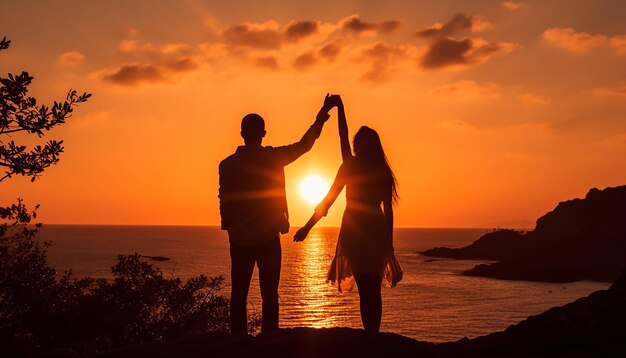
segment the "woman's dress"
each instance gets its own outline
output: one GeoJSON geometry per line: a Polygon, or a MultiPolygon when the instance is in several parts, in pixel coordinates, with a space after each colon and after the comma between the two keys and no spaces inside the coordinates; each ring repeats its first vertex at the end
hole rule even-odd
{"type": "MultiPolygon", "coordinates": [[[[391,195],[391,176],[386,172],[364,167],[358,163],[355,158],[343,164],[339,170],[333,186],[341,191],[341,187],[346,186],[346,209],[344,213],[338,239],[336,252],[328,274],[328,281],[337,286],[340,292],[352,290],[354,283],[354,277],[370,274],[374,274],[385,279],[392,288],[402,279],[403,272],[400,264],[395,257],[389,225],[381,207],[383,200],[391,195]]],[[[337,195],[330,195],[316,208],[325,214],[337,195]]]]}

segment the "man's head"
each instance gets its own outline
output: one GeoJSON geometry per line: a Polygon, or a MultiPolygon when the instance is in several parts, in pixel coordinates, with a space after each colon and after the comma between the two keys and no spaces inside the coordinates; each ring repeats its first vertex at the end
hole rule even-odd
{"type": "Polygon", "coordinates": [[[262,139],[266,135],[265,127],[265,123],[263,118],[259,115],[255,113],[250,113],[243,117],[241,124],[241,134],[246,144],[256,144],[261,145],[262,139]]]}

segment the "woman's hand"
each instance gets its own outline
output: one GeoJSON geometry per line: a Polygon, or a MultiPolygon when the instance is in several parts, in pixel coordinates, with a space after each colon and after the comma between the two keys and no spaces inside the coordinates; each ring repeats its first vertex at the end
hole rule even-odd
{"type": "Polygon", "coordinates": [[[304,240],[307,236],[310,230],[310,228],[306,226],[301,228],[295,233],[293,241],[296,242],[300,242],[304,240]]]}
{"type": "Polygon", "coordinates": [[[334,94],[330,96],[329,101],[332,106],[335,107],[343,106],[342,100],[339,94],[334,94]]]}

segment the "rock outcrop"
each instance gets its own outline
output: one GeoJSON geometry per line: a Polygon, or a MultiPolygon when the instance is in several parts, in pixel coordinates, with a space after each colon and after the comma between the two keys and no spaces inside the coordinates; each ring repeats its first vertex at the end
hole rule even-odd
{"type": "Polygon", "coordinates": [[[479,259],[499,261],[492,264],[478,265],[464,274],[505,279],[530,280],[558,282],[568,282],[586,279],[611,282],[618,276],[626,261],[626,185],[602,190],[591,189],[584,199],[575,199],[559,203],[555,209],[538,219],[534,230],[526,233],[509,230],[504,230],[488,233],[467,247],[457,249],[437,248],[422,252],[422,255],[460,259],[479,259]]]}
{"type": "Polygon", "coordinates": [[[457,259],[484,260],[501,260],[512,255],[511,248],[514,247],[518,248],[524,245],[525,239],[524,233],[520,231],[510,230],[507,229],[490,232],[482,236],[470,245],[462,248],[455,248],[437,247],[420,253],[427,256],[452,258],[457,259]]]}
{"type": "Polygon", "coordinates": [[[598,291],[563,306],[553,308],[536,316],[532,316],[517,324],[511,326],[504,331],[491,334],[474,339],[442,344],[441,347],[447,352],[455,352],[462,356],[483,357],[491,356],[524,357],[626,357],[626,271],[624,271],[618,280],[607,290],[598,291]]]}

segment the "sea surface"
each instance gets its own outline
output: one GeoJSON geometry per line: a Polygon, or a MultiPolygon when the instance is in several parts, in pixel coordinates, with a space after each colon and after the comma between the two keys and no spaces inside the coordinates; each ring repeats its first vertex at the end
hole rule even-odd
{"type": "MultiPolygon", "coordinates": [[[[521,281],[511,281],[463,276],[459,273],[481,262],[477,261],[430,258],[422,256],[418,252],[438,246],[459,247],[467,245],[485,233],[485,229],[443,229],[397,228],[394,237],[395,253],[405,269],[404,280],[395,288],[383,287],[383,320],[381,330],[400,334],[420,340],[439,342],[475,337],[503,329],[528,317],[587,295],[594,291],[607,288],[609,284],[587,281],[565,284],[557,284],[521,281]]],[[[111,267],[115,264],[118,254],[139,253],[143,255],[169,257],[170,261],[154,263],[162,268],[164,273],[186,278],[201,274],[212,276],[221,275],[227,279],[222,294],[229,296],[230,274],[229,246],[227,235],[216,227],[53,225],[44,225],[38,239],[53,242],[49,254],[49,262],[60,271],[71,269],[78,276],[111,277],[111,267]]],[[[343,326],[361,328],[357,290],[341,293],[325,282],[326,274],[335,251],[338,228],[315,228],[304,242],[294,244],[291,233],[282,237],[283,256],[280,289],[280,323],[282,327],[306,326],[313,327],[343,326]]],[[[260,312],[261,302],[256,269],[249,296],[249,311],[260,312]]]]}

